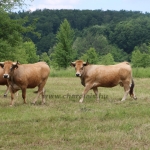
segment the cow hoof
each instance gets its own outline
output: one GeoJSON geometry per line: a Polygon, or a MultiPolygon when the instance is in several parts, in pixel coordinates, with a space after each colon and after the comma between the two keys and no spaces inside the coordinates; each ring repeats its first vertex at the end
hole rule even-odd
{"type": "Polygon", "coordinates": [[[79,101],[81,104],[83,101],[82,97],[79,101]]]}
{"type": "Polygon", "coordinates": [[[95,100],[97,101],[95,102],[100,103],[100,100],[98,99],[95,100]]]}
{"type": "Polygon", "coordinates": [[[4,95],[4,97],[7,97],[7,95],[4,95]]]}
{"type": "Polygon", "coordinates": [[[35,105],[35,102],[31,102],[31,104],[35,105]]]}
{"type": "Polygon", "coordinates": [[[121,102],[125,101],[126,100],[122,99],[121,102]]]}

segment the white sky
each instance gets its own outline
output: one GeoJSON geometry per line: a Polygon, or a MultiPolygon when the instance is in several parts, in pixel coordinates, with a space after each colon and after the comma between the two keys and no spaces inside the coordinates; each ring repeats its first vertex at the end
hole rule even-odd
{"type": "Polygon", "coordinates": [[[45,9],[43,8],[50,9],[78,9],[82,10],[86,9],[93,10],[97,9],[106,10],[116,10],[118,11],[123,9],[124,10],[128,10],[128,11],[132,10],[133,11],[150,12],[150,0],[91,0],[93,1],[87,0],[35,0],[32,2],[29,0],[25,0],[25,3],[31,5],[23,9],[25,10],[29,10],[33,11],[37,9],[45,9]]]}

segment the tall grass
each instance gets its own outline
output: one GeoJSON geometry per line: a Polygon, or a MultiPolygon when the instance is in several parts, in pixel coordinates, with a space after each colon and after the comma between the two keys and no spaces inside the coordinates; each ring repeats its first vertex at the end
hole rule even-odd
{"type": "Polygon", "coordinates": [[[138,68],[133,68],[133,76],[139,78],[149,78],[150,76],[150,67],[144,68],[139,67],[141,68],[136,67],[138,68]]]}
{"type": "MultiPolygon", "coordinates": [[[[79,78],[68,78],[49,77],[45,88],[47,97],[45,105],[41,105],[41,100],[40,98],[34,106],[31,103],[35,96],[32,89],[27,89],[27,104],[23,104],[23,101],[21,97],[21,92],[19,92],[19,97],[15,102],[15,106],[9,108],[10,98],[10,93],[7,98],[3,98],[3,94],[6,87],[1,85],[0,87],[0,149],[5,150],[42,150],[40,149],[49,150],[120,150],[139,149],[148,150],[150,146],[150,123],[149,119],[150,111],[150,94],[149,96],[150,86],[146,86],[150,79],[146,78],[135,78],[135,92],[138,100],[133,100],[128,96],[126,101],[120,103],[120,101],[124,94],[123,88],[119,86],[112,88],[99,88],[99,93],[102,95],[107,95],[107,98],[101,98],[99,103],[94,98],[89,96],[85,98],[82,104],[79,103],[79,97],[75,97],[71,95],[80,95],[84,88],[81,84],[79,78]]],[[[93,91],[89,91],[88,95],[93,94],[93,91]]]]}
{"type": "Polygon", "coordinates": [[[50,76],[53,77],[74,77],[75,75],[75,71],[73,67],[69,67],[66,69],[57,69],[56,71],[56,69],[52,67],[51,70],[50,76]]]}

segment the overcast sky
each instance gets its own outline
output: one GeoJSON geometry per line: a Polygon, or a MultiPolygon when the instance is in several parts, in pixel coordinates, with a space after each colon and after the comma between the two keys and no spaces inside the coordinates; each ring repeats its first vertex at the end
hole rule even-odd
{"type": "Polygon", "coordinates": [[[136,11],[140,11],[144,13],[145,12],[150,12],[150,0],[91,0],[93,1],[89,0],[35,0],[32,2],[28,1],[30,0],[25,0],[25,3],[32,5],[25,8],[23,9],[25,10],[29,10],[33,11],[37,9],[45,9],[43,8],[50,9],[78,9],[82,10],[86,9],[93,10],[99,9],[104,10],[116,10],[118,11],[124,9],[122,10],[126,10],[131,11],[129,10],[136,11]]]}

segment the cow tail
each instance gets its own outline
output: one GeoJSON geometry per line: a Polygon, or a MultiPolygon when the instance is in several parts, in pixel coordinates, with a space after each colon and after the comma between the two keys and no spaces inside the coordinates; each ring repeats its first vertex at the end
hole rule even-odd
{"type": "Polygon", "coordinates": [[[135,85],[133,79],[132,80],[132,81],[129,93],[131,97],[132,96],[135,94],[133,94],[133,90],[135,85]]]}

